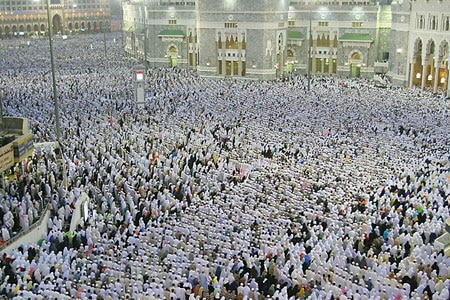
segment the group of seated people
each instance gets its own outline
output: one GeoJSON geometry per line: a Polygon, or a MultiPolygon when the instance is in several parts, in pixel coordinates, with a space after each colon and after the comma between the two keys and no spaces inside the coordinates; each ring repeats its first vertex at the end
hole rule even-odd
{"type": "MultiPolygon", "coordinates": [[[[449,218],[450,182],[449,152],[450,102],[442,95],[419,90],[390,87],[378,88],[365,79],[314,76],[309,92],[305,75],[297,75],[288,80],[254,81],[199,78],[194,71],[154,67],[147,70],[146,108],[139,108],[131,101],[133,60],[123,57],[119,46],[108,40],[108,58],[103,55],[102,37],[94,35],[55,42],[55,51],[66,54],[57,58],[61,130],[61,146],[68,185],[63,185],[50,153],[30,158],[27,166],[21,165],[16,178],[10,178],[2,195],[3,224],[11,224],[11,212],[15,231],[24,230],[39,216],[40,203],[47,203],[51,213],[47,232],[38,243],[23,245],[0,257],[0,293],[14,299],[404,299],[448,299],[450,294],[450,260],[435,240],[445,232],[445,221],[449,218]],[[68,230],[75,204],[84,194],[89,198],[89,216],[82,218],[75,231],[68,230]]],[[[52,92],[44,59],[22,63],[11,47],[5,54],[15,58],[1,62],[9,88],[5,90],[4,113],[29,118],[37,141],[55,140],[52,92]]],[[[23,58],[47,46],[41,41],[36,41],[28,48],[21,48],[23,58]]]]}

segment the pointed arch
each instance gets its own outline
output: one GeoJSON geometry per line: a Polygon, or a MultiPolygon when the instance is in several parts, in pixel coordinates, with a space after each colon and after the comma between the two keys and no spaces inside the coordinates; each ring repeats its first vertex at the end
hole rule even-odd
{"type": "Polygon", "coordinates": [[[287,51],[287,56],[290,60],[291,59],[295,57],[295,51],[291,48],[290,47],[287,51]]]}
{"type": "Polygon", "coordinates": [[[168,52],[171,53],[177,53],[178,51],[177,47],[174,45],[170,45],[168,49],[168,52]]]}
{"type": "Polygon", "coordinates": [[[449,44],[447,40],[442,40],[439,46],[439,51],[438,53],[440,60],[447,59],[449,56],[449,44]]]}
{"type": "Polygon", "coordinates": [[[363,61],[364,56],[362,52],[360,50],[354,49],[349,53],[348,60],[351,63],[362,63],[363,61]]]}
{"type": "Polygon", "coordinates": [[[57,14],[55,14],[52,19],[52,27],[53,32],[51,33],[55,34],[62,33],[63,31],[63,24],[61,15],[57,14]]]}
{"type": "Polygon", "coordinates": [[[438,54],[438,60],[437,75],[436,73],[437,79],[437,89],[448,90],[449,72],[450,49],[449,43],[447,40],[443,40],[439,45],[438,54]]]}
{"type": "Polygon", "coordinates": [[[413,53],[413,57],[417,57],[422,55],[423,43],[421,38],[417,38],[414,42],[413,53]]]}
{"type": "Polygon", "coordinates": [[[436,47],[435,41],[433,39],[429,39],[431,40],[428,40],[426,47],[426,53],[425,53],[427,56],[435,53],[436,47]]]}

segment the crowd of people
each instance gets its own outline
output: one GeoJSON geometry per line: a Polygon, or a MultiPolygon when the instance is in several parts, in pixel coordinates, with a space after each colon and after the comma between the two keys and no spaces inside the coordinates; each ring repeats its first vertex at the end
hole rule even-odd
{"type": "MultiPolygon", "coordinates": [[[[53,178],[59,176],[52,162],[53,153],[44,153],[7,185],[15,186],[16,196],[11,195],[11,189],[2,195],[3,202],[13,199],[16,207],[29,207],[38,196],[49,199],[52,215],[48,224],[48,232],[38,244],[23,245],[0,258],[0,293],[14,299],[414,299],[448,299],[450,292],[450,260],[435,241],[444,232],[445,220],[449,218],[450,182],[450,102],[442,95],[414,89],[378,88],[365,79],[314,76],[308,92],[305,75],[297,75],[287,80],[257,81],[199,78],[194,71],[148,66],[146,108],[138,108],[133,103],[132,72],[135,61],[123,56],[121,45],[108,38],[108,52],[104,54],[102,37],[91,35],[55,41],[57,79],[62,134],[60,142],[67,178],[66,186],[53,178]],[[75,203],[84,192],[89,198],[89,217],[81,220],[75,233],[67,230],[75,203]]],[[[53,103],[46,42],[34,41],[29,45],[20,47],[14,42],[3,46],[0,68],[5,90],[3,102],[5,114],[28,117],[37,142],[55,140],[53,103]]]]}

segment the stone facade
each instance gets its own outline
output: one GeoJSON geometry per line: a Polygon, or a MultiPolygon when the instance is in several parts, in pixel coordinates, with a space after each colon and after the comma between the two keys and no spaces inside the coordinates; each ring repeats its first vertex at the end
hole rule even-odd
{"type": "Polygon", "coordinates": [[[442,49],[441,58],[448,55],[448,36],[450,32],[445,29],[445,19],[450,13],[450,1],[428,0],[404,1],[400,0],[386,1],[356,0],[324,0],[320,1],[306,0],[260,0],[256,1],[240,0],[135,0],[123,5],[126,40],[126,51],[131,55],[141,59],[149,65],[160,66],[174,66],[195,69],[202,76],[247,78],[269,80],[295,73],[305,73],[371,78],[375,75],[388,76],[394,84],[404,86],[416,84],[411,75],[417,76],[418,65],[411,67],[413,61],[420,60],[420,71],[433,64],[433,73],[440,73],[437,89],[447,88],[448,71],[440,71],[448,69],[448,60],[429,62],[430,52],[425,48],[442,49]],[[435,26],[430,36],[425,34],[425,29],[418,30],[416,16],[423,13],[424,27],[435,26]]]}
{"type": "Polygon", "coordinates": [[[111,31],[111,15],[109,1],[105,0],[90,0],[86,2],[82,2],[65,0],[13,1],[0,0],[0,38],[10,38],[24,36],[43,35],[48,34],[48,27],[47,4],[48,2],[50,19],[53,34],[59,34],[63,35],[79,33],[85,33],[111,31]]]}
{"type": "Polygon", "coordinates": [[[393,20],[393,29],[391,35],[391,45],[390,50],[391,54],[396,56],[390,64],[390,68],[388,74],[393,80],[394,84],[405,86],[424,88],[436,91],[443,91],[450,95],[450,86],[448,82],[450,66],[450,53],[449,49],[450,37],[450,1],[432,0],[421,0],[411,1],[397,0],[392,2],[393,20]]]}

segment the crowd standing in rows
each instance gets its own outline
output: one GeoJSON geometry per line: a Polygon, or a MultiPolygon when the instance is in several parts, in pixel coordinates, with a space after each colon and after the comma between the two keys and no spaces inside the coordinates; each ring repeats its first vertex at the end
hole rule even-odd
{"type": "MultiPolygon", "coordinates": [[[[449,218],[450,182],[450,102],[442,96],[414,89],[377,88],[368,80],[315,76],[309,92],[303,75],[267,82],[199,78],[194,71],[149,66],[147,74],[146,108],[137,108],[132,101],[132,70],[136,62],[123,56],[121,45],[109,39],[106,57],[100,36],[92,35],[55,41],[55,46],[62,135],[61,144],[68,185],[62,186],[53,152],[36,155],[9,180],[2,195],[2,225],[7,239],[12,225],[27,230],[30,222],[21,221],[16,226],[13,212],[21,219],[35,220],[47,200],[52,211],[47,234],[38,244],[23,245],[11,253],[1,253],[0,294],[17,299],[304,299],[448,299],[450,291],[450,260],[434,242],[444,231],[444,221],[449,218]],[[72,233],[67,228],[75,203],[83,192],[90,197],[90,216],[72,233]]],[[[1,74],[5,89],[3,102],[5,114],[28,117],[37,141],[55,141],[54,114],[46,43],[36,40],[26,46],[14,41],[2,45],[1,74]]]]}

